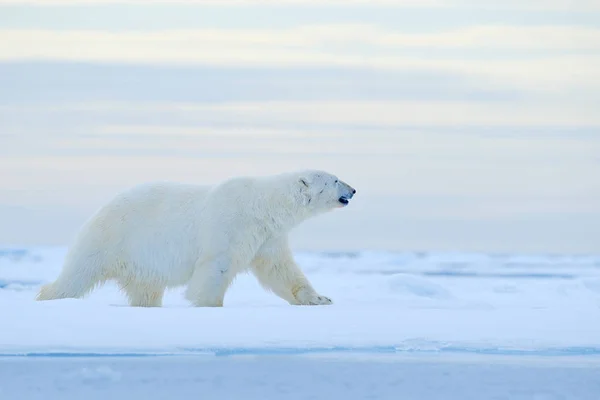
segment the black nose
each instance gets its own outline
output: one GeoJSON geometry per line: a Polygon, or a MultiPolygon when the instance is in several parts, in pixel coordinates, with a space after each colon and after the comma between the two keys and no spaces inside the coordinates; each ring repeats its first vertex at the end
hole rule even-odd
{"type": "Polygon", "coordinates": [[[352,193],[355,194],[356,193],[356,189],[353,189],[352,193]]]}

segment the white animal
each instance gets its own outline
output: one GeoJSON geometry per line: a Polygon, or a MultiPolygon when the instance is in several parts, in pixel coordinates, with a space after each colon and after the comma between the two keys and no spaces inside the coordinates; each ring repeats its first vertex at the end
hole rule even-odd
{"type": "Polygon", "coordinates": [[[262,286],[293,305],[325,305],[333,303],[330,299],[317,293],[295,262],[288,244],[288,232],[306,219],[348,204],[356,190],[333,175],[323,171],[307,170],[262,177],[236,177],[213,186],[172,183],[156,183],[139,185],[121,193],[103,207],[85,223],[66,257],[63,268],[56,281],[41,287],[36,300],[46,300],[83,297],[98,285],[114,279],[128,297],[130,306],[161,307],[165,289],[188,284],[184,297],[196,306],[221,307],[227,290],[236,275],[250,269],[262,286]]]}

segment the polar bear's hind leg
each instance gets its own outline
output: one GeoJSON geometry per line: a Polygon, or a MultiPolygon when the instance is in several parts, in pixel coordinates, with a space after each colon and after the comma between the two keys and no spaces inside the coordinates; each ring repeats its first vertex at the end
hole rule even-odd
{"type": "Polygon", "coordinates": [[[85,296],[95,288],[105,283],[108,278],[102,272],[99,266],[93,265],[79,266],[73,263],[68,262],[59,276],[54,282],[43,285],[37,295],[36,300],[41,301],[69,298],[81,298],[85,296]]]}
{"type": "Polygon", "coordinates": [[[119,285],[126,295],[129,301],[129,305],[132,307],[162,307],[162,305],[165,288],[157,284],[149,284],[133,280],[128,280],[126,281],[120,281],[119,285]]]}

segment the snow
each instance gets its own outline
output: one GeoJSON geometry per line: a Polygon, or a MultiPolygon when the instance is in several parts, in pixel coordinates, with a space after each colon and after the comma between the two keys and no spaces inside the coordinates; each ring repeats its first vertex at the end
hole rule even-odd
{"type": "Polygon", "coordinates": [[[37,288],[43,283],[53,280],[60,270],[65,248],[36,248],[0,251],[0,302],[4,321],[10,321],[10,328],[0,331],[0,355],[49,352],[126,353],[182,353],[237,348],[262,350],[327,348],[332,347],[366,349],[383,348],[421,350],[507,351],[552,352],[600,349],[600,290],[600,259],[589,256],[497,256],[476,254],[312,253],[298,253],[297,258],[318,291],[333,298],[336,303],[330,307],[292,307],[277,297],[262,290],[251,274],[242,276],[234,283],[223,308],[192,308],[183,300],[182,289],[168,291],[163,308],[131,308],[114,285],[109,284],[92,293],[88,298],[41,302],[33,302],[37,288]]]}
{"type": "Polygon", "coordinates": [[[125,387],[141,399],[146,391],[157,394],[169,387],[189,388],[199,384],[211,393],[207,398],[223,398],[225,389],[217,382],[229,379],[227,371],[239,371],[232,384],[247,385],[247,398],[259,398],[258,385],[275,399],[277,386],[291,398],[304,398],[296,390],[297,376],[312,380],[315,394],[335,390],[339,398],[366,398],[369,391],[381,394],[372,398],[392,398],[399,389],[409,398],[446,398],[430,388],[454,386],[453,398],[478,398],[475,388],[485,384],[487,398],[591,399],[600,387],[597,370],[600,365],[600,256],[439,253],[396,253],[374,252],[323,253],[297,252],[297,260],[318,291],[334,300],[333,306],[295,307],[264,291],[250,274],[238,278],[227,295],[224,308],[193,308],[182,297],[183,288],[167,292],[163,308],[128,308],[125,298],[112,283],[94,291],[88,298],[40,302],[33,301],[39,285],[54,279],[60,270],[65,248],[0,249],[0,311],[3,323],[0,333],[0,376],[11,377],[0,381],[0,398],[36,398],[42,386],[44,394],[59,393],[64,386],[76,398],[94,398],[93,393],[113,396],[125,387]],[[273,387],[250,378],[271,376],[273,387]],[[476,387],[460,385],[472,379],[476,387]],[[108,392],[92,391],[99,384],[108,392]]]}

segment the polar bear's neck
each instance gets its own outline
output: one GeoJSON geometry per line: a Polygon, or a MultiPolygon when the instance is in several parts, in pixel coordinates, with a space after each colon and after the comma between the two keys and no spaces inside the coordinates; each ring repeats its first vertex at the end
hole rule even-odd
{"type": "Polygon", "coordinates": [[[264,218],[270,221],[269,225],[273,225],[273,230],[285,232],[290,230],[312,216],[310,211],[304,203],[304,199],[295,182],[289,182],[289,180],[275,179],[269,179],[261,182],[262,198],[260,204],[261,214],[264,213],[264,218]]]}

